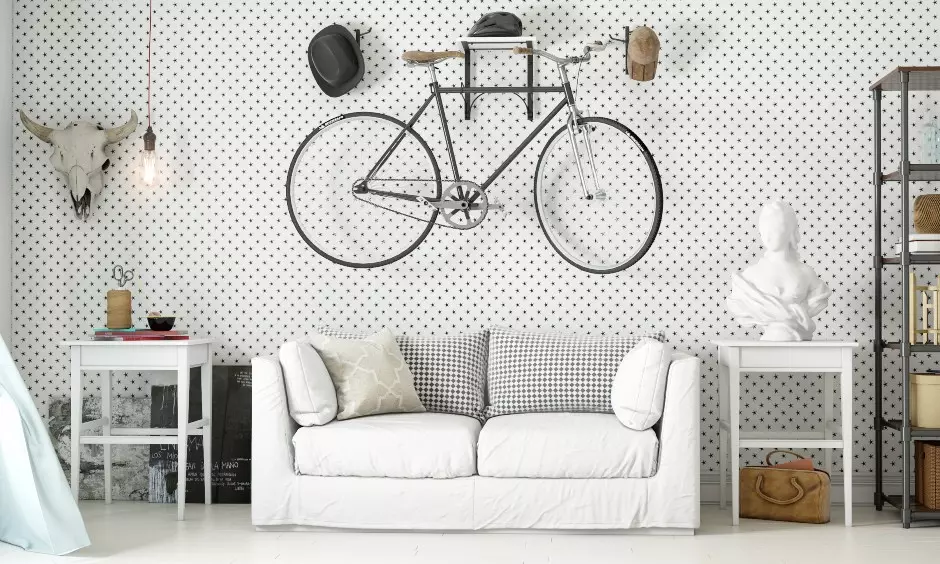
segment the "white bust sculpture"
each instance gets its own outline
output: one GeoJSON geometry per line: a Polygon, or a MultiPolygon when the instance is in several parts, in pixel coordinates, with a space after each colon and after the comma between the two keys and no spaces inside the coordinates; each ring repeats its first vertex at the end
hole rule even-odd
{"type": "Polygon", "coordinates": [[[827,285],[818,277],[814,270],[802,262],[797,248],[799,233],[797,218],[791,207],[781,200],[766,203],[759,214],[758,225],[765,252],[761,258],[742,272],[732,274],[732,291],[727,303],[729,310],[742,325],[759,326],[763,328],[762,340],[775,341],[790,341],[811,340],[815,329],[814,317],[824,310],[831,292],[827,285]]]}

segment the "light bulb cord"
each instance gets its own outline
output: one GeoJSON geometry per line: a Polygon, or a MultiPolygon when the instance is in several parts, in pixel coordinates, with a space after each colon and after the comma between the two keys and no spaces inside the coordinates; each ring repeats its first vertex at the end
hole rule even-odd
{"type": "Polygon", "coordinates": [[[147,114],[148,120],[148,129],[151,125],[151,98],[152,66],[151,62],[152,46],[152,26],[153,4],[153,0],[149,0],[148,34],[148,68],[147,72],[148,78],[148,95],[147,104],[148,110],[147,114]]]}

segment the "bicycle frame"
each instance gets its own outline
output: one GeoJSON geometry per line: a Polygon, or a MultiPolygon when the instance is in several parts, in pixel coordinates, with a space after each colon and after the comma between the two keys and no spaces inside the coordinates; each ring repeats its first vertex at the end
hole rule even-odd
{"type": "MultiPolygon", "coordinates": [[[[406,128],[400,132],[362,181],[353,188],[356,193],[365,193],[411,201],[418,201],[418,196],[372,189],[367,186],[368,181],[375,178],[378,172],[430,105],[432,101],[436,102],[447,151],[455,182],[461,181],[456,158],[445,112],[442,94],[458,94],[466,96],[476,94],[509,93],[563,93],[564,97],[480,186],[484,192],[551,121],[563,108],[568,107],[572,118],[578,116],[575,97],[563,65],[559,66],[562,82],[562,86],[540,87],[441,87],[438,82],[434,65],[428,67],[431,74],[431,94],[406,124],[406,128]]],[[[427,202],[435,202],[432,198],[427,202]]]]}

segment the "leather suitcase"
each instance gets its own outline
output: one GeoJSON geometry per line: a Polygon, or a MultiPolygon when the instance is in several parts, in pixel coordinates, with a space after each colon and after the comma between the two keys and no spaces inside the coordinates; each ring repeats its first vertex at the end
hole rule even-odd
{"type": "Polygon", "coordinates": [[[797,462],[807,461],[803,464],[786,463],[780,467],[769,466],[769,458],[775,451],[767,455],[768,466],[745,467],[740,470],[740,517],[749,518],[819,524],[830,522],[830,477],[826,472],[813,469],[809,460],[802,457],[797,462]]]}

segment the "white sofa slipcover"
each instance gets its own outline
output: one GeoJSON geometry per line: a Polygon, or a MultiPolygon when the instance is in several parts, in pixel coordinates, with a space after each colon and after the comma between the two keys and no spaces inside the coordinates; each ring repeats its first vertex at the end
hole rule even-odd
{"type": "Polygon", "coordinates": [[[504,478],[645,478],[652,475],[656,466],[659,442],[654,430],[636,431],[623,426],[615,415],[599,413],[531,413],[500,416],[488,419],[479,436],[477,472],[480,476],[504,478]]]}
{"type": "Polygon", "coordinates": [[[478,420],[467,416],[435,413],[404,413],[371,416],[333,422],[325,426],[300,427],[293,437],[296,472],[301,475],[409,478],[452,478],[470,476],[476,473],[476,445],[481,426],[478,420]]]}
{"type": "Polygon", "coordinates": [[[558,529],[643,529],[691,533],[700,524],[699,447],[699,359],[685,355],[675,355],[669,369],[663,418],[653,429],[660,443],[655,473],[646,478],[532,478],[471,476],[445,479],[368,477],[331,477],[304,475],[297,471],[292,440],[298,427],[290,417],[281,368],[275,357],[253,358],[252,449],[252,521],[260,530],[317,527],[410,530],[558,529]]]}

